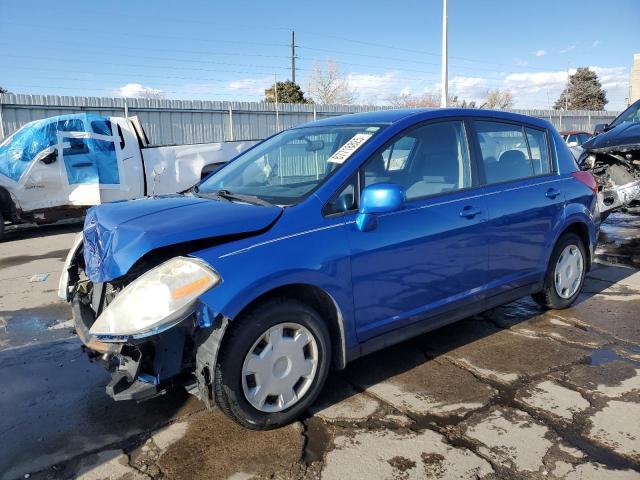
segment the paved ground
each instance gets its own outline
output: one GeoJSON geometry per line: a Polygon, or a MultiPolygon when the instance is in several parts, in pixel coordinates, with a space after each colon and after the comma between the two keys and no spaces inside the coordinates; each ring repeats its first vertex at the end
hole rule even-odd
{"type": "Polygon", "coordinates": [[[310,478],[339,479],[484,478],[640,479],[640,270],[640,235],[640,211],[614,215],[604,227],[599,257],[609,263],[596,265],[577,304],[569,310],[543,312],[528,300],[516,302],[361,359],[342,372],[332,374],[322,397],[306,420],[272,432],[252,432],[240,429],[218,412],[206,412],[197,400],[178,392],[144,404],[114,403],[103,393],[108,375],[81,354],[78,340],[72,334],[69,309],[56,299],[57,276],[78,225],[15,232],[0,248],[0,478],[58,479],[231,478],[310,478]]]}

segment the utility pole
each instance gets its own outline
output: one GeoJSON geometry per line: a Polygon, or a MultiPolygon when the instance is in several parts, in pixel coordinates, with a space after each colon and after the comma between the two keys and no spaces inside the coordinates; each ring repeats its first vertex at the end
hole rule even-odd
{"type": "Polygon", "coordinates": [[[295,46],[296,48],[295,41],[295,33],[293,30],[291,33],[291,81],[296,84],[296,57],[295,46]]]}
{"type": "Polygon", "coordinates": [[[278,92],[277,79],[277,75],[278,74],[274,73],[274,86],[275,104],[276,126],[276,132],[280,131],[279,113],[278,106],[278,92]]]}
{"type": "Polygon", "coordinates": [[[441,107],[445,109],[448,105],[448,38],[447,29],[448,25],[447,8],[447,0],[443,0],[442,34],[442,57],[441,86],[441,107]]]}
{"type": "Polygon", "coordinates": [[[568,109],[568,96],[570,81],[570,63],[568,63],[567,72],[567,86],[565,92],[565,111],[569,110],[568,109]]]}

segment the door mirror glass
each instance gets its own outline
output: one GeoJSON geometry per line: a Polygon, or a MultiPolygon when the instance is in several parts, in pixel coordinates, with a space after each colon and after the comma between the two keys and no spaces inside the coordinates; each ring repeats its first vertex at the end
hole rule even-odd
{"type": "Polygon", "coordinates": [[[379,183],[368,186],[363,190],[360,203],[359,214],[356,220],[356,224],[361,231],[368,231],[374,229],[377,224],[377,214],[387,213],[397,211],[404,207],[405,199],[406,194],[404,188],[399,185],[391,183],[379,183]]]}

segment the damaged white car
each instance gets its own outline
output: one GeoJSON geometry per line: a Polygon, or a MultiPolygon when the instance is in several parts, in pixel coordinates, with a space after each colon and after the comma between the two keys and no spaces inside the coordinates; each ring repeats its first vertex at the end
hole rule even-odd
{"type": "Polygon", "coordinates": [[[605,217],[611,212],[640,199],[640,99],[630,106],[608,125],[599,125],[595,130],[602,130],[599,134],[591,138],[581,146],[583,151],[578,160],[581,169],[590,171],[594,176],[598,184],[600,213],[605,217]]]}
{"type": "Polygon", "coordinates": [[[150,146],[146,134],[137,118],[107,117],[91,114],[73,114],[53,117],[28,123],[0,143],[0,239],[3,235],[5,223],[51,223],[65,218],[82,217],[89,206],[115,201],[139,198],[144,196],[174,193],[188,189],[226,162],[253,145],[253,141],[164,146],[150,146]]]}

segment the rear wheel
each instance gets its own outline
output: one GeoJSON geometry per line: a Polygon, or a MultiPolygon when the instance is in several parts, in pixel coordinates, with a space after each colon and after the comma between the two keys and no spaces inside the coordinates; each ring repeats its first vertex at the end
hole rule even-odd
{"type": "Polygon", "coordinates": [[[5,232],[4,217],[1,211],[0,214],[0,241],[3,241],[5,232]]]}
{"type": "Polygon", "coordinates": [[[230,331],[225,335],[214,379],[214,393],[216,402],[225,414],[244,427],[261,430],[275,428],[293,421],[311,405],[324,385],[331,360],[330,336],[326,324],[314,309],[298,301],[285,299],[267,302],[258,306],[231,323],[230,331]]]}
{"type": "Polygon", "coordinates": [[[575,300],[581,291],[586,273],[586,267],[587,263],[585,246],[579,236],[573,233],[567,233],[559,239],[553,251],[544,280],[543,290],[532,296],[535,301],[542,306],[555,309],[561,309],[569,307],[575,300]]]}

